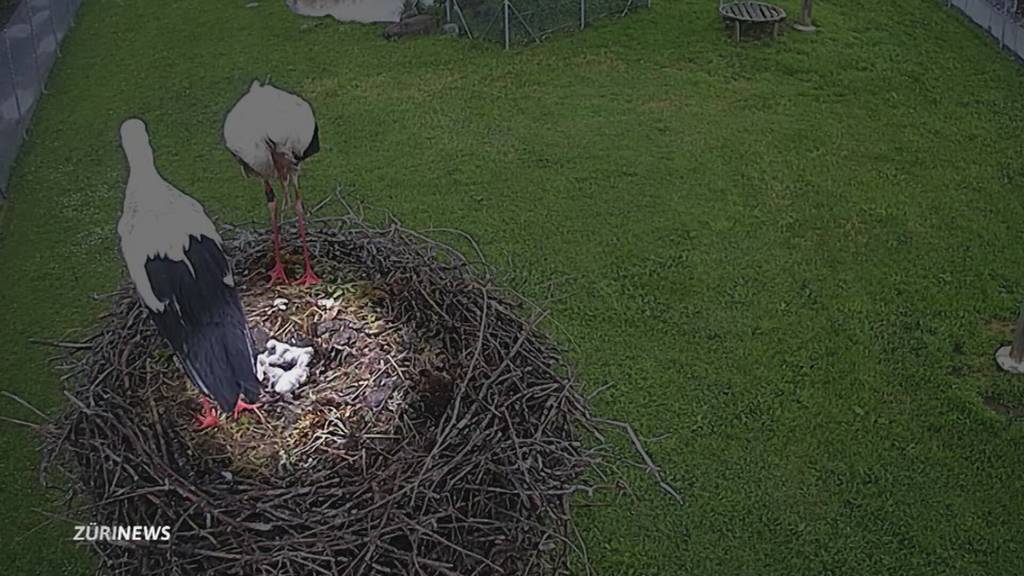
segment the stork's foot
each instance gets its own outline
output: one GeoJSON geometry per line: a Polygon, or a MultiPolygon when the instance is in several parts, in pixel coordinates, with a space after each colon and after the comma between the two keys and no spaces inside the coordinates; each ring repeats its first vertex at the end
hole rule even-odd
{"type": "Polygon", "coordinates": [[[236,406],[233,412],[233,417],[237,419],[241,413],[248,411],[258,414],[259,403],[253,404],[249,404],[245,402],[240,398],[239,398],[236,404],[236,406]]]}
{"type": "Polygon", "coordinates": [[[202,430],[215,427],[219,425],[220,421],[218,416],[216,407],[211,403],[204,399],[203,406],[200,413],[196,418],[196,430],[202,430]]]}
{"type": "Polygon", "coordinates": [[[271,271],[269,283],[272,286],[278,283],[289,284],[290,282],[286,274],[282,263],[279,260],[271,271]]]}
{"type": "Polygon", "coordinates": [[[307,286],[319,284],[321,280],[314,272],[311,266],[307,265],[303,276],[294,282],[295,285],[307,286]]]}

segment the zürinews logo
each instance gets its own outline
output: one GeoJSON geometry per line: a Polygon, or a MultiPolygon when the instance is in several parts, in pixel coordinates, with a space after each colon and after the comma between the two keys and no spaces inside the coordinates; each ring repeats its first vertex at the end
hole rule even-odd
{"type": "Polygon", "coordinates": [[[139,525],[129,526],[103,526],[92,523],[91,524],[75,526],[74,541],[98,542],[96,541],[117,542],[162,541],[169,541],[171,537],[170,526],[143,526],[139,525]]]}

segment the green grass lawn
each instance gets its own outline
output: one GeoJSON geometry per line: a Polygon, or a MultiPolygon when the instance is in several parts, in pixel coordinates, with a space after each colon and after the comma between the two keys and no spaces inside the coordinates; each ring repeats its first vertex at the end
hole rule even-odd
{"type": "MultiPolygon", "coordinates": [[[[304,189],[312,204],[343,182],[358,201],[392,210],[411,227],[443,226],[466,230],[534,297],[553,277],[559,279],[552,317],[566,330],[565,342],[589,387],[614,385],[596,401],[602,415],[633,421],[643,436],[667,435],[650,450],[688,500],[681,509],[637,472],[630,478],[637,497],[578,511],[590,556],[602,575],[1024,574],[1024,426],[985,409],[983,397],[1024,409],[1024,379],[997,374],[991,357],[1024,294],[1021,235],[1024,228],[1024,70],[939,0],[816,2],[821,32],[735,46],[715,17],[715,0],[656,0],[654,9],[508,54],[494,46],[440,37],[385,44],[378,28],[302,19],[274,0],[246,9],[243,1],[89,0],[65,45],[12,178],[0,236],[0,386],[51,412],[60,406],[60,384],[44,362],[50,352],[27,342],[88,325],[103,308],[88,295],[113,289],[122,275],[114,230],[125,181],[116,128],[130,114],[147,118],[162,173],[225,222],[262,221],[266,210],[258,183],[245,181],[219,140],[222,115],[255,76],[304,93],[319,113],[323,150],[307,167],[304,189]]],[[[64,524],[41,525],[48,497],[36,481],[37,445],[29,432],[0,422],[0,574],[87,574],[92,562],[64,524]]],[[[25,418],[26,411],[3,398],[0,414],[25,418]]],[[[799,2],[781,2],[793,14],[799,2]]]]}

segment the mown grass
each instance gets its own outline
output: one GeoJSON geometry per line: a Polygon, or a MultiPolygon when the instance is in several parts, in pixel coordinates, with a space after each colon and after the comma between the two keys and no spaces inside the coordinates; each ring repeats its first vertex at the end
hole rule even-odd
{"type": "MultiPolygon", "coordinates": [[[[93,0],[84,4],[12,177],[0,238],[1,386],[50,411],[60,406],[59,384],[44,362],[49,352],[27,342],[87,325],[103,308],[87,295],[112,289],[122,274],[114,234],[124,180],[116,127],[129,114],[148,119],[162,172],[224,221],[261,220],[265,211],[258,185],[244,181],[218,140],[222,114],[253,77],[266,77],[306,94],[321,116],[323,153],[308,165],[304,188],[312,203],[345,183],[355,200],[390,209],[412,227],[442,226],[467,230],[534,296],[551,278],[560,278],[553,313],[589,386],[614,385],[597,400],[601,413],[635,422],[644,436],[670,435],[652,446],[653,455],[688,498],[686,507],[675,507],[637,472],[631,482],[638,496],[579,511],[590,556],[602,574],[1011,574],[1024,572],[1024,427],[982,407],[982,396],[1024,407],[1024,385],[993,370],[992,351],[1008,335],[991,324],[1011,320],[1024,293],[1024,268],[1018,265],[1023,222],[1024,72],[984,36],[935,0],[816,2],[820,34],[735,46],[715,19],[714,2],[661,0],[652,10],[519,51],[440,37],[385,44],[376,28],[302,19],[272,1],[247,9],[244,2],[93,0]]],[[[0,537],[4,574],[85,574],[91,562],[63,524],[40,525],[47,496],[37,485],[35,443],[29,433],[5,424],[0,439],[0,537]]],[[[18,405],[4,401],[0,413],[26,417],[18,405]]]]}

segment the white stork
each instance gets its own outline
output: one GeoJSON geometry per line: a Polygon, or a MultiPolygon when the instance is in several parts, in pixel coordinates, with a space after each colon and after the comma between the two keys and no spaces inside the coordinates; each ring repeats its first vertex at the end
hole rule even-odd
{"type": "Polygon", "coordinates": [[[159,332],[171,345],[191,381],[204,394],[202,414],[197,418],[200,429],[217,425],[219,420],[210,396],[224,412],[255,408],[241,399],[240,395],[250,402],[257,402],[260,388],[248,325],[234,285],[232,271],[222,249],[220,236],[200,204],[163,179],[157,171],[145,124],[139,119],[128,119],[121,125],[121,144],[129,165],[129,173],[118,230],[122,254],[137,292],[159,332]]]}
{"type": "Polygon", "coordinates": [[[305,264],[305,273],[295,284],[308,285],[321,281],[313,272],[306,239],[302,199],[298,179],[302,162],[319,151],[318,127],[311,105],[298,96],[256,80],[228,113],[223,126],[224,144],[241,164],[244,175],[260,177],[263,181],[274,237],[274,252],[275,264],[270,277],[271,284],[279,281],[288,282],[280,256],[280,241],[276,199],[270,182],[275,179],[279,181],[287,205],[289,184],[294,187],[296,213],[305,264]]]}

